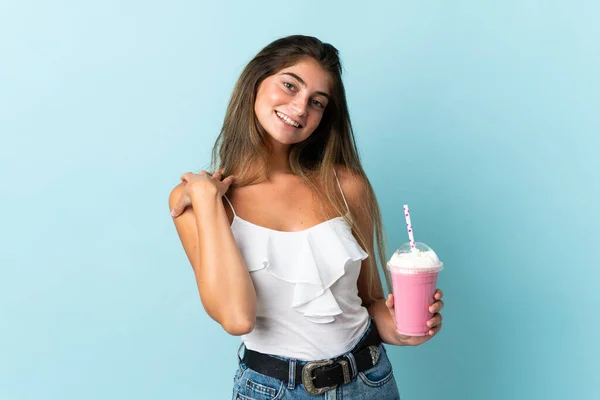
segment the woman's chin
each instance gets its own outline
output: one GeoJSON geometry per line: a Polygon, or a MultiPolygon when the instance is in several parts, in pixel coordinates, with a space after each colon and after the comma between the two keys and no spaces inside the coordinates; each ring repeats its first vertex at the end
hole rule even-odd
{"type": "Polygon", "coordinates": [[[275,134],[268,133],[270,137],[271,142],[276,145],[287,145],[287,146],[301,142],[304,139],[299,136],[301,135],[281,132],[275,132],[275,134]]]}

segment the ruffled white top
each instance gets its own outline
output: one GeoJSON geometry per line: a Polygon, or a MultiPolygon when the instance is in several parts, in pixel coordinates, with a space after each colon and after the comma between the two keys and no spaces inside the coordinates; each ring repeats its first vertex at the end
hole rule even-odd
{"type": "Polygon", "coordinates": [[[362,261],[369,256],[359,245],[353,235],[350,227],[343,217],[337,217],[301,231],[283,232],[256,225],[237,216],[229,200],[225,197],[235,214],[231,228],[241,254],[251,274],[257,297],[257,319],[253,331],[241,337],[247,348],[264,353],[304,360],[318,360],[331,358],[349,351],[355,345],[368,325],[369,315],[358,294],[357,281],[362,261]]]}

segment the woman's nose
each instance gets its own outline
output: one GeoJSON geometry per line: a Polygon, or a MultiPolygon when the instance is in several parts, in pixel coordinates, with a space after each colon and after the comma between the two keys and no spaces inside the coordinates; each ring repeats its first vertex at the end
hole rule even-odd
{"type": "Polygon", "coordinates": [[[291,108],[294,113],[299,116],[303,116],[306,114],[307,106],[307,101],[304,99],[295,99],[291,104],[291,108]]]}

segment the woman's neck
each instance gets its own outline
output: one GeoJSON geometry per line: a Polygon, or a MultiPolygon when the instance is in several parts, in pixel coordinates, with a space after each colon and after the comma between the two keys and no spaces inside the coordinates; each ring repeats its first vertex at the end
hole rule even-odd
{"type": "Polygon", "coordinates": [[[290,146],[279,143],[272,143],[271,151],[270,164],[270,169],[268,173],[268,178],[278,175],[286,175],[292,173],[289,163],[289,152],[290,146]]]}

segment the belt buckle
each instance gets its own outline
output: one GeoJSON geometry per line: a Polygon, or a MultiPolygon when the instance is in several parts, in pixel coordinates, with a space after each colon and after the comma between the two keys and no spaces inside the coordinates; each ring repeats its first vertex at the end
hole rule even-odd
{"type": "Polygon", "coordinates": [[[311,395],[316,396],[336,388],[338,386],[332,386],[320,388],[316,388],[313,383],[314,378],[312,375],[313,370],[320,367],[325,366],[332,365],[334,361],[330,360],[320,362],[310,362],[305,365],[302,370],[302,382],[304,386],[306,391],[311,395]]]}
{"type": "MultiPolygon", "coordinates": [[[[316,388],[312,382],[316,378],[311,375],[314,369],[334,364],[333,360],[328,360],[321,362],[310,362],[306,364],[303,368],[302,373],[302,382],[304,386],[306,391],[311,395],[316,396],[337,388],[337,385],[320,388],[316,388]]],[[[350,371],[348,361],[344,360],[339,360],[341,361],[337,361],[342,367],[344,379],[344,384],[351,382],[350,371]]]]}

